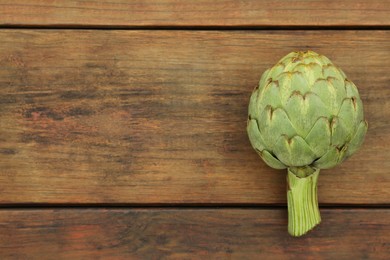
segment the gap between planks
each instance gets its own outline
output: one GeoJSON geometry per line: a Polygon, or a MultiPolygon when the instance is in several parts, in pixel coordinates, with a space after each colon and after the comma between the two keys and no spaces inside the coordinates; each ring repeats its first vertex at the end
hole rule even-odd
{"type": "Polygon", "coordinates": [[[181,31],[179,30],[188,31],[240,31],[245,30],[249,31],[258,30],[390,30],[390,25],[376,25],[372,26],[368,25],[350,26],[339,25],[333,26],[294,26],[288,25],[266,26],[254,26],[250,25],[246,26],[190,26],[183,25],[179,26],[157,26],[153,25],[149,26],[148,25],[142,26],[122,26],[100,25],[47,25],[0,25],[0,29],[3,30],[11,29],[32,30],[164,30],[181,31]]]}
{"type": "MultiPolygon", "coordinates": [[[[246,209],[251,210],[272,210],[287,209],[287,205],[281,204],[157,204],[125,204],[127,203],[119,204],[74,204],[72,203],[68,204],[64,203],[64,204],[27,203],[25,204],[4,204],[0,205],[0,210],[23,210],[28,209],[35,210],[68,209],[70,210],[75,209],[79,210],[80,209],[127,209],[131,210],[144,209],[149,209],[153,210],[157,209],[166,210],[176,210],[180,209],[185,210],[218,210],[233,209],[242,210],[246,209]]],[[[385,209],[390,209],[390,204],[326,204],[324,205],[319,205],[320,209],[333,210],[343,209],[347,210],[362,209],[376,210],[385,209]]]]}

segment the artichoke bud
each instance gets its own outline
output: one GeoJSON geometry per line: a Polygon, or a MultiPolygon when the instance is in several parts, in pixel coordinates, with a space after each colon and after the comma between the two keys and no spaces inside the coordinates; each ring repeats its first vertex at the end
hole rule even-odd
{"type": "Polygon", "coordinates": [[[337,67],[326,57],[311,51],[305,52],[292,52],[284,57],[274,66],[263,73],[258,86],[254,90],[250,99],[247,131],[251,144],[266,164],[275,169],[288,169],[288,184],[289,233],[294,236],[301,236],[318,224],[321,220],[318,209],[317,194],[317,182],[319,170],[331,168],[339,164],[354,153],[362,145],[368,126],[363,114],[363,106],[356,86],[348,79],[343,71],[337,67]]]}

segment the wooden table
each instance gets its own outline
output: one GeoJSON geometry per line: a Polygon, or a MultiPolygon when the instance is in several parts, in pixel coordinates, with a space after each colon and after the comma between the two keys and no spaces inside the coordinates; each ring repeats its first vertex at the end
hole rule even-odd
{"type": "Polygon", "coordinates": [[[390,0],[291,1],[279,0],[247,1],[107,0],[97,1],[1,0],[0,8],[0,259],[210,259],[389,259],[390,253],[390,0]],[[324,54],[341,67],[359,88],[370,129],[362,149],[346,162],[334,169],[321,171],[319,183],[319,201],[323,220],[320,226],[303,238],[292,238],[287,234],[286,172],[268,168],[251,148],[246,133],[247,106],[250,94],[264,70],[290,51],[310,49],[324,54]]]}

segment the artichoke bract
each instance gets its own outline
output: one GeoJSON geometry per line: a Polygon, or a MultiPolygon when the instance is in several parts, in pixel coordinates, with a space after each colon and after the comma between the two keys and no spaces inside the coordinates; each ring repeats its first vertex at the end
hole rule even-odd
{"type": "Polygon", "coordinates": [[[329,169],[341,163],[355,152],[362,144],[368,125],[364,118],[363,107],[357,88],[346,76],[342,70],[337,67],[326,57],[311,51],[304,52],[293,52],[285,56],[274,66],[264,72],[257,87],[253,91],[250,99],[247,131],[251,144],[266,164],[275,169],[287,169],[288,229],[289,233],[294,236],[300,236],[306,233],[320,223],[321,219],[318,207],[317,192],[317,182],[320,169],[329,169]]]}

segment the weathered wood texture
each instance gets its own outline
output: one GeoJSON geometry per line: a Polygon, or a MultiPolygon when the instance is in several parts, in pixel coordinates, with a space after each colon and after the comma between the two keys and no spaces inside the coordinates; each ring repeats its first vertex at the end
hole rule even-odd
{"type": "Polygon", "coordinates": [[[52,210],[0,210],[0,258],[5,259],[50,259],[101,259],[159,259],[163,258],[176,259],[223,259],[227,258],[241,259],[388,259],[390,252],[390,209],[361,210],[356,209],[346,210],[322,210],[323,223],[305,237],[293,238],[287,234],[286,210],[247,210],[243,209],[197,210],[128,210],[124,209],[104,210],[50,209],[52,210]]]}
{"type": "Polygon", "coordinates": [[[376,204],[389,204],[390,200],[390,87],[390,31],[158,31],[6,30],[0,32],[0,170],[0,203],[219,203],[285,203],[285,172],[271,169],[264,164],[251,148],[246,133],[247,106],[250,94],[264,70],[290,51],[312,49],[329,57],[346,72],[349,77],[359,87],[369,125],[366,141],[361,150],[341,166],[321,173],[319,184],[319,203],[376,204]]]}
{"type": "Polygon", "coordinates": [[[218,1],[166,0],[139,0],[127,1],[123,0],[111,1],[63,1],[41,0],[22,0],[16,1],[2,0],[0,4],[0,25],[71,26],[185,26],[373,26],[390,25],[390,2],[386,0],[323,0],[317,1],[307,0],[299,1],[277,0],[249,0],[245,1],[227,0],[218,1]]]}

